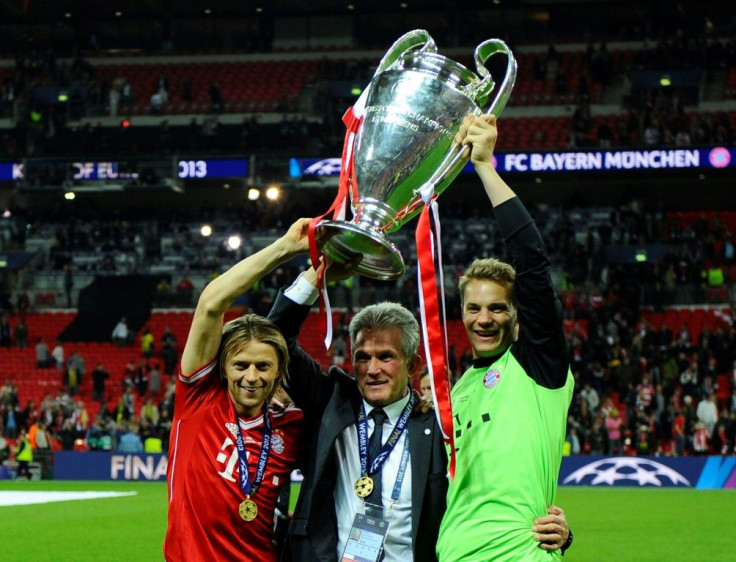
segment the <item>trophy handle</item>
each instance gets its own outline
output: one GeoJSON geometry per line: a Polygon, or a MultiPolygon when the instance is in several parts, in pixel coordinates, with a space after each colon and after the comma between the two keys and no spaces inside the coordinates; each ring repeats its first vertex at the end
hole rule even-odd
{"type": "Polygon", "coordinates": [[[393,43],[381,60],[374,74],[374,76],[385,70],[395,62],[405,53],[418,47],[421,52],[437,53],[437,48],[433,39],[426,30],[418,29],[406,33],[393,43]]]}
{"type": "MultiPolygon", "coordinates": [[[[499,39],[490,39],[477,46],[475,53],[475,60],[478,73],[482,79],[469,86],[464,92],[473,99],[479,107],[483,107],[487,102],[488,97],[495,87],[495,83],[485,64],[492,56],[500,53],[506,55],[508,60],[506,71],[500,88],[487,110],[488,114],[492,113],[498,117],[506,105],[515,82],[517,71],[517,63],[511,51],[505,42],[499,39]]],[[[443,161],[429,180],[422,186],[415,191],[415,195],[426,202],[437,193],[436,188],[449,176],[456,174],[464,166],[470,151],[454,144],[443,161]]]]}
{"type": "MultiPolygon", "coordinates": [[[[426,30],[417,29],[406,33],[396,40],[383,56],[374,73],[373,78],[388,68],[393,64],[405,53],[419,47],[418,52],[437,53],[437,48],[433,39],[426,30]]],[[[354,110],[355,114],[360,115],[364,112],[365,105],[370,88],[370,83],[363,91],[354,105],[354,110]]]]}
{"type": "Polygon", "coordinates": [[[486,96],[493,90],[495,84],[485,64],[492,56],[500,53],[506,55],[508,60],[505,75],[498,92],[488,108],[487,113],[493,113],[498,117],[507,104],[511,91],[514,86],[517,73],[517,62],[511,51],[505,42],[499,39],[490,39],[477,46],[474,57],[478,74],[482,77],[481,84],[485,83],[489,85],[484,87],[480,86],[475,102],[482,108],[487,100],[480,101],[477,97],[486,96]]]}

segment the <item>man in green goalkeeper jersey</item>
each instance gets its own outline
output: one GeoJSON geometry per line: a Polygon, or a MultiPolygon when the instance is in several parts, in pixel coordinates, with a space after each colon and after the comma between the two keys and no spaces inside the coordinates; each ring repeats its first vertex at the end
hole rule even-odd
{"type": "Polygon", "coordinates": [[[553,561],[561,558],[556,546],[537,542],[534,535],[560,530],[534,527],[534,521],[554,504],[565,433],[567,413],[575,384],[570,373],[560,305],[551,281],[550,264],[541,236],[527,210],[493,167],[493,150],[497,136],[496,120],[494,115],[467,116],[456,139],[471,150],[471,159],[490,199],[499,229],[504,237],[513,266],[493,258],[474,261],[459,283],[463,319],[473,351],[473,364],[453,387],[451,395],[456,453],[455,479],[449,483],[447,509],[441,524],[437,550],[440,562],[469,561],[553,561]]]}

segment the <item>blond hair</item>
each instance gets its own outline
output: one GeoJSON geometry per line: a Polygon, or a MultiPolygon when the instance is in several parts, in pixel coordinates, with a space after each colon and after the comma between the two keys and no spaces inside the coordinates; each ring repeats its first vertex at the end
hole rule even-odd
{"type": "Polygon", "coordinates": [[[255,314],[247,314],[227,322],[223,327],[222,337],[218,351],[216,367],[219,371],[221,379],[226,379],[225,366],[230,358],[235,354],[246,344],[252,341],[268,344],[274,349],[278,360],[278,377],[274,385],[272,393],[268,396],[267,401],[271,400],[278,387],[287,380],[289,360],[288,348],[285,339],[275,324],[266,318],[255,314]]]}
{"type": "Polygon", "coordinates": [[[515,270],[511,265],[495,258],[475,259],[459,280],[458,287],[462,302],[465,300],[465,291],[470,280],[492,281],[505,287],[511,291],[512,301],[514,301],[513,292],[515,277],[515,270]]]}

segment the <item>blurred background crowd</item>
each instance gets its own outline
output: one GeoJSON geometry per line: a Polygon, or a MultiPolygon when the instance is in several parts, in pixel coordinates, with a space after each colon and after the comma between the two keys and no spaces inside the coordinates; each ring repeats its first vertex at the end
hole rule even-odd
{"type": "MultiPolygon", "coordinates": [[[[579,151],[734,147],[733,128],[736,124],[736,47],[733,14],[716,2],[599,2],[595,17],[583,2],[462,2],[334,6],[327,2],[275,2],[263,8],[183,2],[175,11],[162,2],[133,2],[117,11],[94,4],[30,0],[4,17],[0,64],[0,164],[24,170],[0,180],[2,274],[0,336],[0,459],[11,457],[16,439],[25,434],[49,473],[53,450],[166,451],[172,415],[176,366],[198,294],[210,280],[245,255],[265,246],[297,217],[324,214],[335,195],[335,184],[289,174],[295,158],[339,158],[345,132],[341,117],[370,79],[380,58],[392,42],[409,29],[428,28],[442,53],[474,69],[473,48],[487,37],[506,39],[519,63],[517,83],[499,122],[498,151],[579,151]],[[80,161],[140,163],[149,158],[161,166],[125,185],[74,181],[69,166],[80,161]],[[236,157],[250,164],[246,177],[185,179],[165,176],[167,163],[236,157]]],[[[733,175],[728,168],[716,171],[646,171],[509,175],[507,179],[528,205],[544,235],[563,307],[576,389],[568,420],[568,454],[641,455],[736,454],[736,262],[733,175]]],[[[470,362],[461,321],[456,281],[473,258],[506,253],[475,179],[461,176],[440,200],[444,245],[444,273],[453,376],[459,377],[470,362]]],[[[365,304],[391,298],[418,310],[413,229],[409,224],[392,236],[407,262],[407,274],[395,282],[360,277],[329,288],[338,326],[365,304]]],[[[307,264],[299,259],[275,271],[235,304],[232,315],[248,310],[266,314],[279,286],[290,283],[307,264]]],[[[322,362],[350,365],[344,337],[339,335],[329,352],[316,339],[302,342],[322,362]]]]}

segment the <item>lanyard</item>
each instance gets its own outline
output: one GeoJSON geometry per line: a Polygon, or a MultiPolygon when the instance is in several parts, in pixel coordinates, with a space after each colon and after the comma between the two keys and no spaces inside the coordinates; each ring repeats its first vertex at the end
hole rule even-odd
{"type": "Polygon", "coordinates": [[[396,480],[391,497],[392,502],[394,505],[398,501],[409,458],[409,436],[407,432],[405,440],[400,464],[396,480]]]}
{"type": "Polygon", "coordinates": [[[383,446],[376,457],[370,460],[370,469],[368,466],[368,428],[367,417],[363,406],[359,409],[356,427],[359,445],[359,454],[361,470],[361,476],[372,475],[378,472],[398,442],[399,438],[406,427],[408,423],[409,417],[413,409],[415,400],[414,394],[410,393],[410,398],[403,410],[394,428],[387,441],[383,446]]]}
{"type": "Polygon", "coordinates": [[[246,449],[241,427],[238,420],[236,419],[238,431],[236,442],[236,446],[238,451],[239,461],[240,485],[241,489],[246,496],[255,495],[264,477],[267,461],[271,446],[271,427],[270,414],[268,406],[264,406],[263,421],[264,424],[262,442],[254,479],[251,481],[249,473],[246,449]]]}

